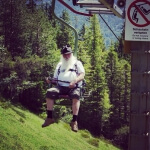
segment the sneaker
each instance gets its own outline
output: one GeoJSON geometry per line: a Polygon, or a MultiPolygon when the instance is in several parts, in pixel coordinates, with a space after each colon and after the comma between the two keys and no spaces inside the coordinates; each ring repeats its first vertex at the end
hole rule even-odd
{"type": "Polygon", "coordinates": [[[42,128],[49,126],[49,125],[54,123],[54,119],[48,118],[47,117],[45,121],[42,125],[42,128]]]}
{"type": "Polygon", "coordinates": [[[78,130],[78,124],[76,120],[75,122],[71,122],[70,124],[72,131],[77,132],[78,130]]]}

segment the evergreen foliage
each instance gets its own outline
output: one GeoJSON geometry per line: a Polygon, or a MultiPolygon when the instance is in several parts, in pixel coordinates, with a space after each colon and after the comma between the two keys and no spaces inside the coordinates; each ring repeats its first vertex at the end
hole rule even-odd
{"type": "Polygon", "coordinates": [[[106,64],[106,68],[105,70],[106,74],[107,84],[109,88],[109,95],[110,101],[113,107],[111,109],[111,114],[109,118],[109,120],[105,126],[104,131],[104,135],[108,138],[109,138],[113,139],[116,131],[114,131],[122,128],[122,127],[126,125],[128,126],[129,124],[129,110],[130,90],[130,83],[131,79],[130,74],[130,70],[131,70],[129,62],[124,59],[119,59],[119,55],[116,51],[115,53],[114,45],[112,44],[109,49],[107,53],[106,64]],[[112,128],[116,130],[112,131],[112,128]]]}
{"type": "MultiPolygon", "coordinates": [[[[60,28],[58,32],[57,38],[57,42],[58,48],[62,48],[67,43],[71,45],[73,45],[73,39],[74,39],[72,35],[72,33],[69,28],[65,25],[64,24],[60,24],[60,28]]],[[[70,20],[68,12],[65,10],[63,10],[62,15],[63,16],[59,17],[67,23],[70,24],[70,20]]]]}
{"type": "MultiPolygon", "coordinates": [[[[85,113],[86,116],[88,113],[88,118],[86,118],[86,121],[91,123],[89,124],[87,128],[95,134],[100,136],[103,126],[104,122],[109,118],[110,111],[109,110],[111,106],[109,101],[108,90],[105,78],[104,67],[105,62],[104,61],[104,48],[105,50],[102,34],[101,36],[100,28],[97,16],[96,15],[91,18],[90,22],[90,26],[91,27],[87,28],[83,26],[81,33],[83,33],[82,38],[87,40],[83,41],[83,42],[87,50],[86,49],[89,58],[88,62],[84,63],[90,63],[87,74],[87,83],[88,90],[91,93],[84,105],[84,107],[81,113],[85,113]],[[90,122],[90,121],[92,117],[92,122],[90,122]],[[85,32],[82,31],[85,30],[85,32]]],[[[83,123],[85,121],[81,114],[81,122],[83,119],[83,123]]]]}

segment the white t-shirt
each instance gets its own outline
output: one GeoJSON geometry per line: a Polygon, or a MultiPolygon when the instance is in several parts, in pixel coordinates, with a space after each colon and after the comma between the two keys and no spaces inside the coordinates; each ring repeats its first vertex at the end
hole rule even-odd
{"type": "MultiPolygon", "coordinates": [[[[58,83],[60,86],[64,86],[68,87],[69,85],[69,84],[71,81],[75,80],[80,73],[85,73],[84,67],[83,66],[81,62],[82,61],[76,61],[76,63],[71,66],[70,69],[73,69],[73,71],[68,70],[66,73],[64,69],[61,69],[61,63],[58,63],[58,64],[55,70],[54,74],[54,78],[57,78],[55,79],[63,81],[70,82],[68,83],[64,83],[66,82],[60,82],[58,81],[58,83]],[[58,75],[58,71],[60,71],[59,73],[58,75]]],[[[78,86],[81,86],[82,82],[81,80],[79,83],[78,81],[78,86]]]]}

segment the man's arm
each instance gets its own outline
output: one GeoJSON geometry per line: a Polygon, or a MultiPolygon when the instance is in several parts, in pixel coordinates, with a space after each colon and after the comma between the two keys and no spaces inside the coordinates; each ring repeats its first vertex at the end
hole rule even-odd
{"type": "Polygon", "coordinates": [[[82,81],[84,79],[85,73],[80,73],[77,78],[70,83],[69,88],[74,88],[78,82],[82,81]]]}
{"type": "Polygon", "coordinates": [[[52,84],[56,84],[57,83],[56,79],[57,80],[56,78],[52,78],[52,79],[49,77],[45,77],[46,82],[49,84],[51,83],[52,84]]]}
{"type": "Polygon", "coordinates": [[[76,83],[77,83],[83,80],[85,75],[85,73],[80,73],[78,77],[76,79],[76,83]]]}

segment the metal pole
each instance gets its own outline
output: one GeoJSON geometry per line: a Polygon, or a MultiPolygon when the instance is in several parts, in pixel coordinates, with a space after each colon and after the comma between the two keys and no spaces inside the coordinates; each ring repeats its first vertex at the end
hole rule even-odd
{"type": "Polygon", "coordinates": [[[118,41],[120,41],[120,40],[113,31],[110,27],[100,13],[99,15],[104,22],[113,34],[115,36],[118,41]]]}

